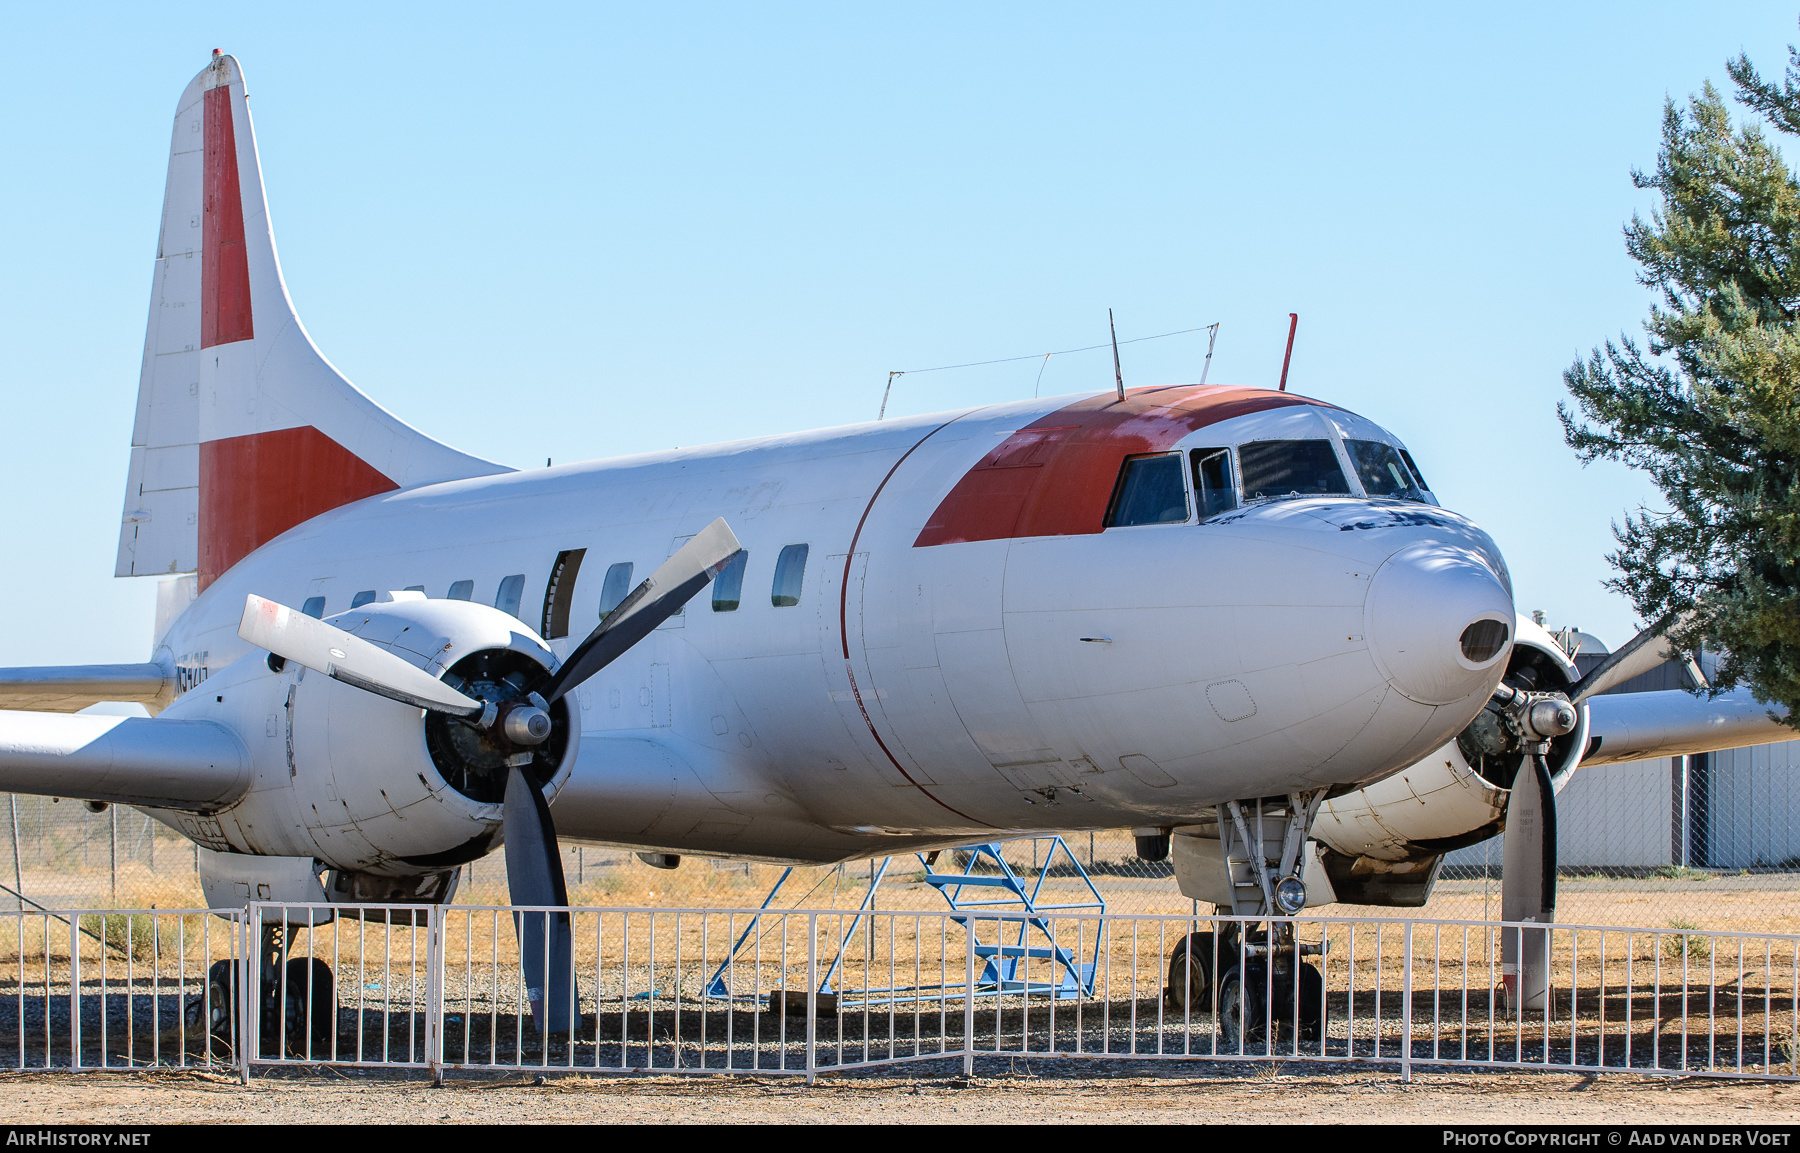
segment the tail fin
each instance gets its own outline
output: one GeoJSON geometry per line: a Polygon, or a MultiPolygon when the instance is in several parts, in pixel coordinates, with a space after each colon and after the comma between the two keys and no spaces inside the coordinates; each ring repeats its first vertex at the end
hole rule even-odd
{"type": "Polygon", "coordinates": [[[242,75],[234,57],[218,54],[182,93],[175,119],[116,570],[118,576],[197,572],[201,589],[255,548],[293,526],[342,504],[396,488],[509,471],[505,467],[457,452],[406,425],[355,388],[316,349],[294,313],[277,262],[242,75]]]}

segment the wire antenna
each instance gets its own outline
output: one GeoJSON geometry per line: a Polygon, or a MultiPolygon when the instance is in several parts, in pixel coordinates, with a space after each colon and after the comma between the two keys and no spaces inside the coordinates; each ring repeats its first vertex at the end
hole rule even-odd
{"type": "Polygon", "coordinates": [[[1206,383],[1221,322],[1216,322],[1206,328],[1209,334],[1208,348],[1199,384],[1203,387],[1206,383]]]}
{"type": "Polygon", "coordinates": [[[1115,367],[1115,376],[1118,398],[1121,402],[1125,400],[1125,392],[1123,384],[1115,325],[1113,317],[1113,312],[1109,307],[1109,330],[1111,334],[1113,356],[1115,367]]]}

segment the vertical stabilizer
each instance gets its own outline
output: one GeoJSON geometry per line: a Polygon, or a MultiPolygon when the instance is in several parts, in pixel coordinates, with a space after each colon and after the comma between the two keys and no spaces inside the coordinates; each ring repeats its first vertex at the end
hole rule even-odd
{"type": "Polygon", "coordinates": [[[435,442],[385,411],[347,381],[316,349],[292,309],[277,260],[241,71],[232,56],[217,55],[183,92],[175,118],[116,570],[118,576],[197,572],[201,589],[251,551],[294,525],[348,502],[396,488],[510,471],[435,442]]]}

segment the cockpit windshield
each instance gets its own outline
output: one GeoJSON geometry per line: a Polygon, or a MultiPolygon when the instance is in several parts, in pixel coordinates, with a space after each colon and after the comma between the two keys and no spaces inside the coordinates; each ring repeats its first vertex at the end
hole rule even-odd
{"type": "Polygon", "coordinates": [[[1421,484],[1399,450],[1390,445],[1377,441],[1346,439],[1345,445],[1366,493],[1372,497],[1388,497],[1422,502],[1426,500],[1421,484]]]}
{"type": "Polygon", "coordinates": [[[1350,494],[1351,490],[1330,440],[1257,440],[1238,447],[1243,496],[1247,501],[1305,495],[1350,494]]]}

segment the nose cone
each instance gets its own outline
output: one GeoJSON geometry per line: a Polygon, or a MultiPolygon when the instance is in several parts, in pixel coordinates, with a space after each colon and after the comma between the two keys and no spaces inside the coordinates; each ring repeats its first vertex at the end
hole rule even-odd
{"type": "Polygon", "coordinates": [[[1493,690],[1510,647],[1514,611],[1509,592],[1487,561],[1475,550],[1447,542],[1419,542],[1394,553],[1373,576],[1365,605],[1369,652],[1395,689],[1416,702],[1431,705],[1451,704],[1493,690]]]}

